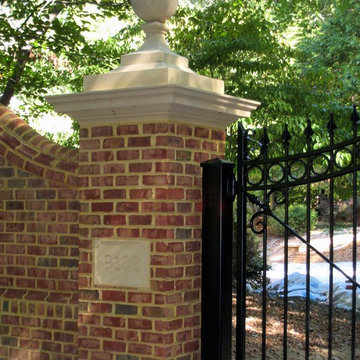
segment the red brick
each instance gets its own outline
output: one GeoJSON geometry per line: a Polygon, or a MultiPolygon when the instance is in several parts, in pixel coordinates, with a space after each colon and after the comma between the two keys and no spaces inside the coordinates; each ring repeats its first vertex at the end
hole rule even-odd
{"type": "Polygon", "coordinates": [[[91,205],[93,213],[94,212],[112,212],[113,210],[113,203],[109,202],[103,203],[105,202],[100,202],[102,203],[92,203],[91,205]]]}
{"type": "Polygon", "coordinates": [[[99,149],[100,147],[100,140],[96,139],[89,139],[83,140],[85,139],[81,140],[80,141],[80,149],[84,150],[84,149],[88,150],[89,149],[99,149]]]}
{"type": "Polygon", "coordinates": [[[77,341],[79,341],[79,347],[89,349],[100,349],[100,340],[91,338],[81,338],[77,341]]]}
{"type": "Polygon", "coordinates": [[[184,301],[191,301],[198,300],[200,296],[200,294],[198,290],[193,290],[195,291],[189,291],[184,294],[184,301]]]}
{"type": "Polygon", "coordinates": [[[103,290],[102,293],[102,300],[107,301],[114,301],[112,302],[119,301],[124,302],[125,300],[125,292],[121,291],[111,290],[103,290]]]}
{"type": "Polygon", "coordinates": [[[185,125],[179,124],[181,125],[177,125],[177,134],[181,135],[192,136],[192,128],[186,125],[185,125]]]}
{"type": "Polygon", "coordinates": [[[143,185],[154,185],[158,186],[167,185],[174,185],[175,181],[174,180],[174,176],[170,175],[144,175],[143,178],[143,185]]]}
{"type": "Polygon", "coordinates": [[[169,189],[156,189],[156,198],[159,199],[180,200],[184,198],[184,189],[182,188],[171,188],[169,189]]]}
{"type": "Polygon", "coordinates": [[[151,284],[152,289],[157,291],[164,292],[168,291],[172,291],[175,289],[175,285],[174,281],[170,280],[172,281],[160,280],[162,281],[152,281],[151,284]]]}
{"type": "Polygon", "coordinates": [[[212,151],[217,151],[217,144],[213,142],[207,141],[203,141],[202,144],[202,148],[203,150],[212,151]]]}
{"type": "Polygon", "coordinates": [[[163,159],[174,160],[175,156],[175,154],[174,150],[166,149],[145,149],[147,150],[142,150],[142,157],[144,160],[149,159],[163,159]]]}
{"type": "Polygon", "coordinates": [[[133,189],[131,190],[130,191],[130,199],[152,199],[153,197],[153,191],[150,189],[133,189]]]}
{"type": "Polygon", "coordinates": [[[189,175],[199,175],[201,174],[201,170],[200,165],[186,164],[185,167],[185,173],[189,175]]]}
{"type": "Polygon", "coordinates": [[[158,331],[169,331],[174,330],[181,329],[183,325],[183,319],[175,319],[177,320],[163,321],[155,321],[155,329],[158,331]]]}
{"type": "Polygon", "coordinates": [[[110,126],[101,126],[99,127],[93,127],[91,130],[91,137],[96,137],[109,136],[113,136],[113,128],[110,126]]]}
{"type": "Polygon", "coordinates": [[[9,145],[10,145],[11,148],[16,148],[19,144],[20,146],[20,142],[14,137],[5,132],[0,136],[0,138],[1,140],[9,145]]]}
{"type": "Polygon", "coordinates": [[[91,236],[94,237],[112,237],[114,234],[114,229],[112,228],[98,228],[94,229],[91,229],[91,236]]]}
{"type": "Polygon", "coordinates": [[[214,140],[218,140],[225,141],[226,137],[226,132],[222,130],[212,130],[211,137],[214,140]]]}
{"type": "Polygon", "coordinates": [[[174,338],[173,334],[166,334],[147,332],[143,332],[141,335],[142,342],[148,343],[161,344],[171,344],[174,342],[174,338]]]}
{"type": "Polygon", "coordinates": [[[130,147],[143,147],[150,146],[151,144],[151,137],[149,136],[145,136],[143,137],[129,137],[127,146],[130,147]]]}
{"type": "Polygon", "coordinates": [[[111,304],[99,303],[91,303],[90,306],[91,312],[102,313],[111,313],[112,309],[112,305],[111,304]]]}
{"type": "MultiPolygon", "coordinates": [[[[92,351],[91,354],[91,360],[113,360],[113,355],[109,353],[106,353],[102,351],[100,352],[96,352],[92,351]]],[[[83,359],[88,358],[87,353],[83,356],[80,354],[78,355],[80,355],[79,359],[83,359]]]]}
{"type": "MultiPolygon", "coordinates": [[[[80,314],[79,317],[79,324],[94,325],[100,325],[100,317],[96,315],[90,315],[80,314]]],[[[72,323],[73,322],[69,322],[68,327],[65,326],[65,330],[70,328],[72,323]]],[[[75,331],[77,328],[76,326],[75,331]]],[[[75,324],[77,324],[76,322],[75,324]]]]}
{"type": "Polygon", "coordinates": [[[128,301],[131,303],[151,303],[152,301],[152,294],[150,293],[131,292],[130,292],[128,294],[128,301]]]}
{"type": "Polygon", "coordinates": [[[122,225],[126,224],[126,219],[125,215],[105,215],[104,218],[104,225],[122,225]]]}
{"type": "Polygon", "coordinates": [[[93,152],[91,155],[91,160],[94,162],[103,162],[110,161],[114,159],[114,155],[113,152],[109,151],[100,151],[98,152],[93,152]]]}
{"type": "Polygon", "coordinates": [[[117,152],[117,160],[134,160],[139,159],[140,155],[140,152],[137,150],[122,150],[117,152]]]}
{"type": "Polygon", "coordinates": [[[80,165],[79,168],[79,173],[84,175],[99,174],[100,172],[100,165],[94,164],[92,165],[80,165]]]}
{"type": "Polygon", "coordinates": [[[40,176],[42,176],[44,172],[44,168],[34,164],[27,161],[26,160],[25,166],[25,170],[26,170],[31,173],[40,176]]]}
{"type": "Polygon", "coordinates": [[[179,268],[156,268],[155,275],[158,278],[181,278],[184,274],[184,269],[181,267],[177,267],[179,268]]]}
{"type": "Polygon", "coordinates": [[[145,134],[164,133],[169,133],[167,132],[174,133],[175,128],[174,124],[162,123],[157,123],[155,124],[144,124],[143,126],[143,130],[145,134]]]}
{"type": "Polygon", "coordinates": [[[120,330],[116,330],[116,334],[115,337],[120,340],[138,342],[138,335],[137,331],[120,330]]]}
{"type": "Polygon", "coordinates": [[[141,211],[144,212],[152,212],[150,213],[159,212],[167,212],[165,213],[174,212],[175,210],[175,204],[170,202],[146,202],[141,204],[141,211]]]}
{"type": "Polygon", "coordinates": [[[124,212],[128,213],[135,212],[139,212],[139,203],[137,202],[118,202],[116,206],[116,211],[119,212],[124,212]]]}
{"type": "Polygon", "coordinates": [[[209,138],[210,131],[209,130],[204,128],[196,127],[195,130],[195,137],[208,138],[209,138]]]}
{"type": "Polygon", "coordinates": [[[178,265],[184,265],[191,264],[192,260],[192,258],[191,254],[177,254],[175,258],[175,263],[178,265]]]}
{"type": "Polygon", "coordinates": [[[177,150],[176,153],[176,160],[179,161],[183,162],[186,161],[191,161],[192,157],[192,152],[190,151],[181,150],[177,150]]]}
{"type": "Polygon", "coordinates": [[[160,163],[156,163],[156,172],[176,173],[182,173],[183,171],[183,166],[181,163],[165,162],[158,162],[160,163]]]}
{"type": "Polygon", "coordinates": [[[185,272],[186,276],[191,277],[195,276],[199,276],[201,271],[199,265],[194,266],[186,267],[186,271],[185,272]]]}
{"type": "Polygon", "coordinates": [[[103,350],[107,351],[124,352],[126,348],[126,347],[125,343],[117,341],[110,341],[104,340],[103,343],[103,350]]]}
{"type": "Polygon", "coordinates": [[[24,160],[18,156],[9,151],[8,152],[6,158],[9,163],[18,167],[18,168],[22,168],[24,164],[24,160]]]}
{"type": "Polygon", "coordinates": [[[99,215],[81,215],[79,219],[81,225],[82,224],[99,225],[101,223],[101,219],[99,215]]]}
{"type": "Polygon", "coordinates": [[[105,316],[103,319],[103,322],[104,326],[117,327],[125,327],[125,320],[124,318],[116,317],[110,317],[105,316]]]}
{"type": "Polygon", "coordinates": [[[110,189],[108,190],[104,190],[103,193],[103,198],[106,199],[121,199],[126,198],[126,191],[123,189],[110,189]]]}
{"type": "Polygon", "coordinates": [[[193,352],[199,350],[200,344],[199,346],[199,341],[194,341],[184,344],[184,352],[193,352]]]}
{"type": "Polygon", "coordinates": [[[6,226],[6,232],[23,232],[25,228],[25,224],[23,223],[7,223],[6,226]]]}
{"type": "Polygon", "coordinates": [[[152,328],[152,321],[147,319],[137,319],[129,318],[128,321],[128,328],[130,329],[134,329],[151,330],[152,328]]]}
{"type": "Polygon", "coordinates": [[[32,340],[28,340],[22,339],[24,340],[20,340],[20,346],[21,348],[32,349],[39,349],[39,345],[40,345],[39,341],[32,340]]]}
{"type": "Polygon", "coordinates": [[[152,216],[150,215],[130,215],[129,218],[129,225],[151,225],[152,221],[152,216]]]}
{"type": "Polygon", "coordinates": [[[143,229],[142,231],[142,235],[144,238],[151,239],[173,239],[174,237],[174,230],[172,229],[143,229]]]}
{"type": "Polygon", "coordinates": [[[210,156],[208,153],[204,153],[196,152],[194,155],[194,161],[198,162],[202,163],[201,162],[209,160],[210,156]]]}
{"type": "Polygon", "coordinates": [[[97,186],[101,187],[106,186],[113,186],[113,180],[114,180],[112,176],[103,176],[99,177],[92,177],[91,180],[91,185],[93,186],[97,186]]]}
{"type": "Polygon", "coordinates": [[[157,136],[156,139],[156,145],[161,146],[179,147],[183,147],[184,145],[184,141],[181,137],[171,136],[157,136]]]}
{"type": "Polygon", "coordinates": [[[159,346],[155,346],[155,355],[160,358],[168,358],[182,353],[182,345],[171,345],[173,346],[161,347],[159,346]]]}
{"type": "Polygon", "coordinates": [[[140,235],[140,230],[138,229],[120,228],[121,229],[117,229],[117,235],[122,238],[138,238],[140,235]]]}
{"type": "Polygon", "coordinates": [[[139,134],[139,132],[138,125],[121,125],[117,127],[117,135],[134,135],[139,134]]]}
{"type": "Polygon", "coordinates": [[[124,139],[122,138],[111,138],[107,139],[104,139],[103,146],[103,148],[119,148],[124,147],[124,139]]]}
{"type": "Polygon", "coordinates": [[[181,242],[173,242],[169,243],[161,242],[157,241],[159,242],[156,242],[155,247],[156,252],[183,252],[184,250],[184,244],[181,242]]]}
{"type": "Polygon", "coordinates": [[[150,163],[134,163],[129,165],[129,171],[132,172],[138,172],[142,173],[149,172],[152,170],[152,164],[150,163]]]}
{"type": "Polygon", "coordinates": [[[137,186],[139,183],[139,177],[137,176],[120,176],[116,177],[116,185],[119,186],[137,186]]]}
{"type": "Polygon", "coordinates": [[[129,353],[140,354],[151,354],[152,348],[151,346],[136,344],[130,344],[128,345],[129,353]]]}
{"type": "Polygon", "coordinates": [[[200,149],[201,145],[201,144],[200,140],[192,139],[187,139],[185,142],[185,146],[186,148],[195,149],[200,149]]]}
{"type": "Polygon", "coordinates": [[[173,265],[174,263],[174,256],[172,255],[152,255],[151,258],[151,264],[154,265],[173,265]]]}
{"type": "Polygon", "coordinates": [[[170,216],[164,215],[157,215],[156,218],[156,225],[159,226],[183,226],[184,224],[184,217],[181,215],[168,215],[170,216]]]}
{"type": "Polygon", "coordinates": [[[90,336],[110,338],[112,337],[112,330],[109,328],[91,327],[89,333],[90,336]]]}
{"type": "Polygon", "coordinates": [[[179,186],[184,186],[189,187],[193,185],[193,178],[189,176],[177,176],[176,179],[176,185],[179,186]]]}
{"type": "Polygon", "coordinates": [[[125,165],[123,164],[105,164],[103,165],[104,173],[107,174],[115,174],[124,173],[125,171],[125,165]]]}

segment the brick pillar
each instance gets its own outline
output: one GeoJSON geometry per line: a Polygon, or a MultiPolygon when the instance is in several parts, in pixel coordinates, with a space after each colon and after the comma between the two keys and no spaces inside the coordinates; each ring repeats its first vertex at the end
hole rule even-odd
{"type": "Polygon", "coordinates": [[[200,162],[224,154],[224,130],[169,121],[128,124],[95,124],[81,128],[80,168],[80,253],[79,276],[80,298],[79,329],[79,359],[106,360],[175,359],[183,360],[200,359],[200,308],[201,216],[201,173],[200,162]],[[102,238],[121,240],[144,240],[150,242],[150,287],[141,289],[111,286],[94,286],[93,269],[94,240],[102,238]]]}

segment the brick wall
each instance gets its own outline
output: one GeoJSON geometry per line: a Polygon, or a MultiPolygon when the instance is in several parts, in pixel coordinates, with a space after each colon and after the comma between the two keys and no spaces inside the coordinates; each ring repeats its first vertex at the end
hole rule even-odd
{"type": "Polygon", "coordinates": [[[106,124],[81,128],[80,151],[65,149],[44,139],[19,118],[4,107],[0,107],[0,332],[1,341],[0,359],[56,360],[79,359],[103,360],[200,359],[201,179],[200,162],[224,154],[224,132],[203,127],[168,122],[135,124],[106,124]],[[104,239],[143,240],[150,243],[150,287],[143,289],[93,285],[94,240],[104,239]]]}
{"type": "Polygon", "coordinates": [[[0,342],[0,359],[59,360],[78,360],[77,334],[78,298],[78,221],[77,178],[75,172],[77,165],[77,151],[64,149],[48,141],[36,133],[24,122],[4,107],[0,107],[0,342]]]}
{"type": "Polygon", "coordinates": [[[201,241],[201,173],[200,162],[224,153],[224,132],[200,127],[168,123],[129,125],[107,125],[82,128],[79,175],[80,217],[79,233],[80,241],[79,285],[80,289],[79,334],[79,359],[105,360],[176,359],[180,360],[200,359],[200,283],[201,241]],[[139,290],[130,288],[98,287],[93,286],[92,270],[93,240],[101,238],[145,240],[151,242],[151,289],[139,290]]]}

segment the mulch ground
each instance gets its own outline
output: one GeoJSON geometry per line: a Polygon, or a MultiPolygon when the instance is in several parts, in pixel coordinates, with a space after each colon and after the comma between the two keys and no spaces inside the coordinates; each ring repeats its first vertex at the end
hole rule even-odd
{"type": "MultiPolygon", "coordinates": [[[[299,298],[290,298],[288,308],[288,360],[296,360],[305,359],[305,299],[299,298]]],[[[328,359],[328,313],[329,309],[328,305],[314,302],[311,302],[310,329],[310,360],[323,360],[328,359]]],[[[247,322],[246,326],[247,330],[246,345],[246,360],[250,360],[261,359],[262,327],[262,298],[260,294],[254,294],[247,297],[247,322]]],[[[277,360],[283,359],[283,299],[268,299],[267,310],[267,328],[266,332],[267,346],[267,354],[266,359],[277,360]]],[[[351,360],[351,312],[335,308],[333,318],[333,360],[351,360]]],[[[360,359],[360,315],[358,312],[356,323],[356,354],[355,359],[360,359]]],[[[234,337],[235,337],[236,316],[233,317],[234,337]]],[[[233,304],[234,314],[236,307],[236,299],[233,304]]],[[[235,349],[233,358],[235,360],[235,349]]]]}

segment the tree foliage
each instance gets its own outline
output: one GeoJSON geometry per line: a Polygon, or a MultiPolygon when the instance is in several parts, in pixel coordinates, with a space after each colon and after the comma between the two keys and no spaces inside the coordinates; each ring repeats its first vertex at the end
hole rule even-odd
{"type": "MultiPolygon", "coordinates": [[[[201,74],[224,79],[227,94],[261,101],[262,105],[247,122],[249,126],[258,127],[268,126],[274,135],[280,137],[283,124],[288,123],[291,134],[298,134],[304,131],[309,116],[315,120],[316,142],[324,137],[321,129],[331,110],[338,116],[348,116],[350,104],[359,102],[359,64],[359,28],[356,24],[360,14],[360,4],[355,0],[269,1],[263,0],[188,0],[190,6],[180,7],[172,20],[173,28],[169,40],[171,48],[190,59],[190,68],[201,74]]],[[[0,82],[1,102],[6,104],[15,93],[25,104],[23,116],[36,116],[50,109],[43,96],[53,93],[81,91],[83,75],[105,72],[118,66],[120,56],[134,49],[134,36],[139,34],[140,29],[127,0],[0,0],[0,48],[0,82]],[[120,29],[115,36],[90,42],[85,35],[98,20],[114,17],[127,21],[131,25],[120,29]]]]}
{"type": "Polygon", "coordinates": [[[127,28],[119,32],[116,37],[103,40],[90,41],[85,37],[86,32],[90,32],[95,22],[116,17],[122,20],[129,19],[129,2],[125,0],[14,0],[10,1],[2,0],[0,10],[0,69],[0,102],[6,106],[10,105],[14,95],[23,102],[22,115],[25,119],[31,117],[36,117],[51,110],[50,106],[45,100],[45,96],[55,93],[81,91],[82,87],[82,79],[85,74],[104,72],[118,65],[120,55],[128,51],[133,28],[127,28]]]}

